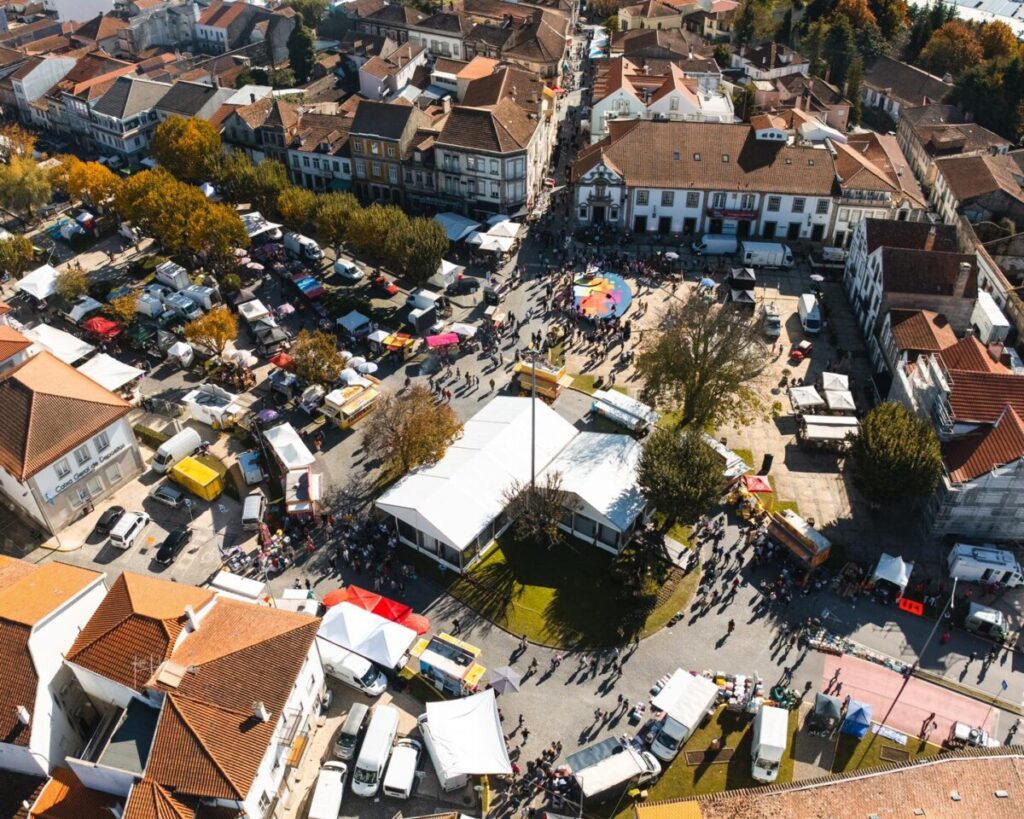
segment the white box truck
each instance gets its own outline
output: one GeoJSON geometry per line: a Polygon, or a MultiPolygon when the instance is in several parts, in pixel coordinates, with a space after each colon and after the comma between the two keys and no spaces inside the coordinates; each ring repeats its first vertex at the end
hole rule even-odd
{"type": "Polygon", "coordinates": [[[612,738],[568,756],[566,763],[576,780],[582,803],[596,803],[622,792],[629,787],[651,784],[662,773],[662,766],[652,754],[621,743],[618,739],[612,738]]]}
{"type": "Polygon", "coordinates": [[[805,293],[800,296],[798,304],[798,315],[804,332],[810,335],[816,334],[820,332],[822,328],[822,322],[820,308],[817,299],[813,294],[805,293]]]}
{"type": "Polygon", "coordinates": [[[772,706],[762,705],[754,718],[752,750],[752,777],[759,782],[770,783],[775,781],[778,775],[780,765],[788,744],[789,713],[784,709],[772,706]]]}
{"type": "Polygon", "coordinates": [[[319,261],[323,259],[324,254],[317,242],[310,238],[295,232],[289,232],[284,235],[284,247],[286,251],[299,258],[308,261],[319,261]]]}
{"type": "Polygon", "coordinates": [[[947,560],[950,577],[963,581],[997,584],[1009,588],[1013,588],[1024,585],[1024,572],[1016,558],[1011,552],[999,549],[991,545],[980,546],[958,543],[952,548],[947,560]]]}
{"type": "Polygon", "coordinates": [[[715,234],[705,234],[692,243],[691,248],[694,253],[708,255],[728,255],[738,253],[738,240],[735,235],[715,234]]]}
{"type": "Polygon", "coordinates": [[[191,283],[186,269],[172,261],[168,260],[158,265],[155,270],[155,280],[159,283],[169,286],[176,291],[180,291],[189,286],[191,283]]]}
{"type": "Polygon", "coordinates": [[[307,814],[308,819],[338,819],[341,810],[345,783],[347,775],[347,766],[344,762],[328,761],[321,767],[307,814]]]}
{"type": "Polygon", "coordinates": [[[793,254],[787,246],[780,243],[758,242],[743,240],[740,245],[741,260],[744,265],[758,267],[774,267],[789,268],[793,266],[794,262],[793,254]]]}
{"type": "Polygon", "coordinates": [[[664,714],[652,744],[651,751],[660,761],[669,762],[675,758],[682,746],[715,705],[719,696],[719,688],[714,682],[703,677],[693,675],[681,669],[677,669],[661,690],[652,700],[652,705],[664,714]]]}

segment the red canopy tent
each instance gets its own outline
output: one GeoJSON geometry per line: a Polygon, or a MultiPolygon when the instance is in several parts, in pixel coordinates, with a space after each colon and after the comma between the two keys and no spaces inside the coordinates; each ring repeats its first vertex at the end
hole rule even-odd
{"type": "Polygon", "coordinates": [[[269,359],[272,365],[281,369],[290,369],[294,363],[294,358],[290,355],[284,352],[279,352],[269,359]]]}
{"type": "Polygon", "coordinates": [[[743,476],[744,487],[751,493],[772,493],[773,489],[767,478],[763,476],[743,476]]]}
{"type": "Polygon", "coordinates": [[[378,594],[350,584],[344,590],[340,590],[344,596],[337,599],[336,603],[347,602],[357,606],[392,621],[406,626],[422,634],[429,630],[429,621],[424,617],[414,614],[411,607],[378,594]]]}
{"type": "Polygon", "coordinates": [[[84,321],[82,326],[87,332],[101,340],[109,340],[117,336],[122,332],[122,328],[116,322],[101,316],[95,316],[84,321]]]}
{"type": "Polygon", "coordinates": [[[429,336],[426,339],[427,346],[432,349],[440,347],[448,346],[459,343],[459,337],[455,332],[429,336]]]}
{"type": "Polygon", "coordinates": [[[323,605],[328,608],[338,605],[347,599],[347,590],[343,588],[339,588],[328,592],[322,599],[323,605]]]}

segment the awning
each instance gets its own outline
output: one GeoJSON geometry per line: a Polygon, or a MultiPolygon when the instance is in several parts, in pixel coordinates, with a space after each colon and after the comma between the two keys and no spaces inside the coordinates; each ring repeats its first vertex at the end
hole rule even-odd
{"type": "Polygon", "coordinates": [[[901,589],[905,589],[908,583],[914,567],[913,563],[906,562],[899,556],[893,556],[882,552],[872,577],[872,581],[885,580],[897,586],[901,589]]]}
{"type": "Polygon", "coordinates": [[[329,608],[323,617],[317,635],[319,639],[354,652],[388,669],[395,669],[401,666],[411,647],[418,637],[415,631],[347,602],[329,608]]]}
{"type": "Polygon", "coordinates": [[[240,315],[247,321],[251,323],[270,315],[270,311],[260,299],[254,299],[243,303],[238,306],[240,315]]]}
{"type": "Polygon", "coordinates": [[[122,328],[115,322],[101,316],[95,316],[83,322],[83,329],[100,339],[107,340],[114,338],[122,332],[122,328]]]}
{"type": "Polygon", "coordinates": [[[337,320],[337,324],[350,334],[354,335],[370,325],[370,319],[358,311],[354,310],[337,320]]]}
{"type": "Polygon", "coordinates": [[[477,331],[477,328],[464,323],[454,323],[451,327],[451,332],[463,338],[470,338],[474,337],[477,331]]]}
{"type": "Polygon", "coordinates": [[[115,391],[144,375],[144,371],[124,363],[106,354],[101,353],[78,367],[78,371],[110,391],[115,391]]]}
{"type": "Polygon", "coordinates": [[[391,334],[385,330],[379,329],[374,331],[367,336],[367,341],[379,344],[384,344],[391,334]]]}
{"type": "Polygon", "coordinates": [[[745,488],[752,493],[772,493],[773,489],[769,481],[766,477],[758,475],[747,475],[742,478],[745,488]]]}
{"type": "Polygon", "coordinates": [[[425,340],[429,348],[433,349],[448,346],[459,343],[459,335],[454,332],[450,332],[438,335],[428,336],[425,340]]]}
{"type": "Polygon", "coordinates": [[[22,332],[26,337],[44,347],[56,357],[67,364],[72,364],[86,357],[95,350],[94,346],[71,334],[46,324],[40,324],[33,328],[27,328],[22,332]]]}
{"type": "Polygon", "coordinates": [[[456,213],[450,212],[446,212],[434,215],[434,220],[440,224],[444,229],[449,240],[453,242],[459,241],[480,227],[480,223],[456,213]]]}
{"type": "Polygon", "coordinates": [[[439,767],[446,776],[465,775],[508,775],[512,771],[493,689],[486,690],[470,696],[442,702],[428,702],[426,706],[427,725],[439,767]]]}
{"type": "Polygon", "coordinates": [[[17,283],[16,288],[20,291],[25,292],[39,300],[45,300],[56,293],[56,281],[60,272],[50,265],[44,265],[27,274],[17,283]]]}
{"type": "Polygon", "coordinates": [[[332,191],[350,191],[353,187],[351,179],[346,179],[334,178],[329,185],[329,189],[332,191]]]}
{"type": "Polygon", "coordinates": [[[811,441],[843,441],[851,434],[856,434],[859,429],[859,423],[856,418],[845,416],[830,416],[806,415],[802,417],[804,439],[811,441]]]}

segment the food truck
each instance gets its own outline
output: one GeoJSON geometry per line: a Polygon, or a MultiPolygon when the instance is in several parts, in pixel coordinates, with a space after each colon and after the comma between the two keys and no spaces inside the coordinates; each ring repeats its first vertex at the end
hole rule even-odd
{"type": "Polygon", "coordinates": [[[324,398],[324,402],[317,410],[326,420],[342,429],[349,429],[359,420],[374,410],[380,395],[380,381],[372,376],[358,376],[345,385],[328,393],[324,398]]]}
{"type": "Polygon", "coordinates": [[[458,697],[473,693],[476,689],[486,670],[478,661],[481,650],[446,633],[429,638],[419,640],[412,650],[413,666],[424,679],[444,694],[458,697]]]}
{"type": "Polygon", "coordinates": [[[826,561],[830,553],[831,543],[806,520],[791,510],[786,509],[771,514],[768,535],[775,541],[786,548],[810,569],[816,568],[826,561]]]}
{"type": "MultiPolygon", "coordinates": [[[[537,395],[550,403],[557,399],[561,393],[562,381],[566,375],[565,366],[558,368],[548,363],[538,361],[536,365],[536,387],[537,395]]],[[[533,387],[533,364],[527,361],[519,361],[514,368],[514,378],[521,394],[530,394],[533,387]]]]}

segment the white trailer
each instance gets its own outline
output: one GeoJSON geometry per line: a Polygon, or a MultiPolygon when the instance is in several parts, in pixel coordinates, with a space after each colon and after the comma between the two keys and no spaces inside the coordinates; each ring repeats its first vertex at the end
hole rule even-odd
{"type": "Polygon", "coordinates": [[[745,265],[759,267],[774,267],[789,268],[793,266],[794,262],[793,254],[787,246],[780,243],[758,242],[743,240],[740,244],[741,262],[745,265]]]}
{"type": "Polygon", "coordinates": [[[781,762],[788,744],[789,716],[788,711],[772,706],[762,705],[754,718],[752,750],[752,777],[759,782],[771,783],[776,780],[781,762]]]}
{"type": "Polygon", "coordinates": [[[654,781],[662,772],[661,765],[651,753],[639,750],[629,745],[624,746],[617,740],[612,739],[574,754],[567,759],[567,763],[572,771],[580,790],[581,798],[584,803],[601,801],[602,797],[609,796],[635,785],[646,785],[654,781]],[[577,770],[573,762],[586,765],[577,770]],[[588,759],[596,760],[589,763],[588,759]]]}
{"type": "Polygon", "coordinates": [[[947,560],[950,577],[969,582],[992,583],[1010,588],[1018,587],[1024,584],[1024,572],[1016,558],[1011,552],[999,549],[991,545],[980,546],[956,543],[950,553],[947,560]]]}

